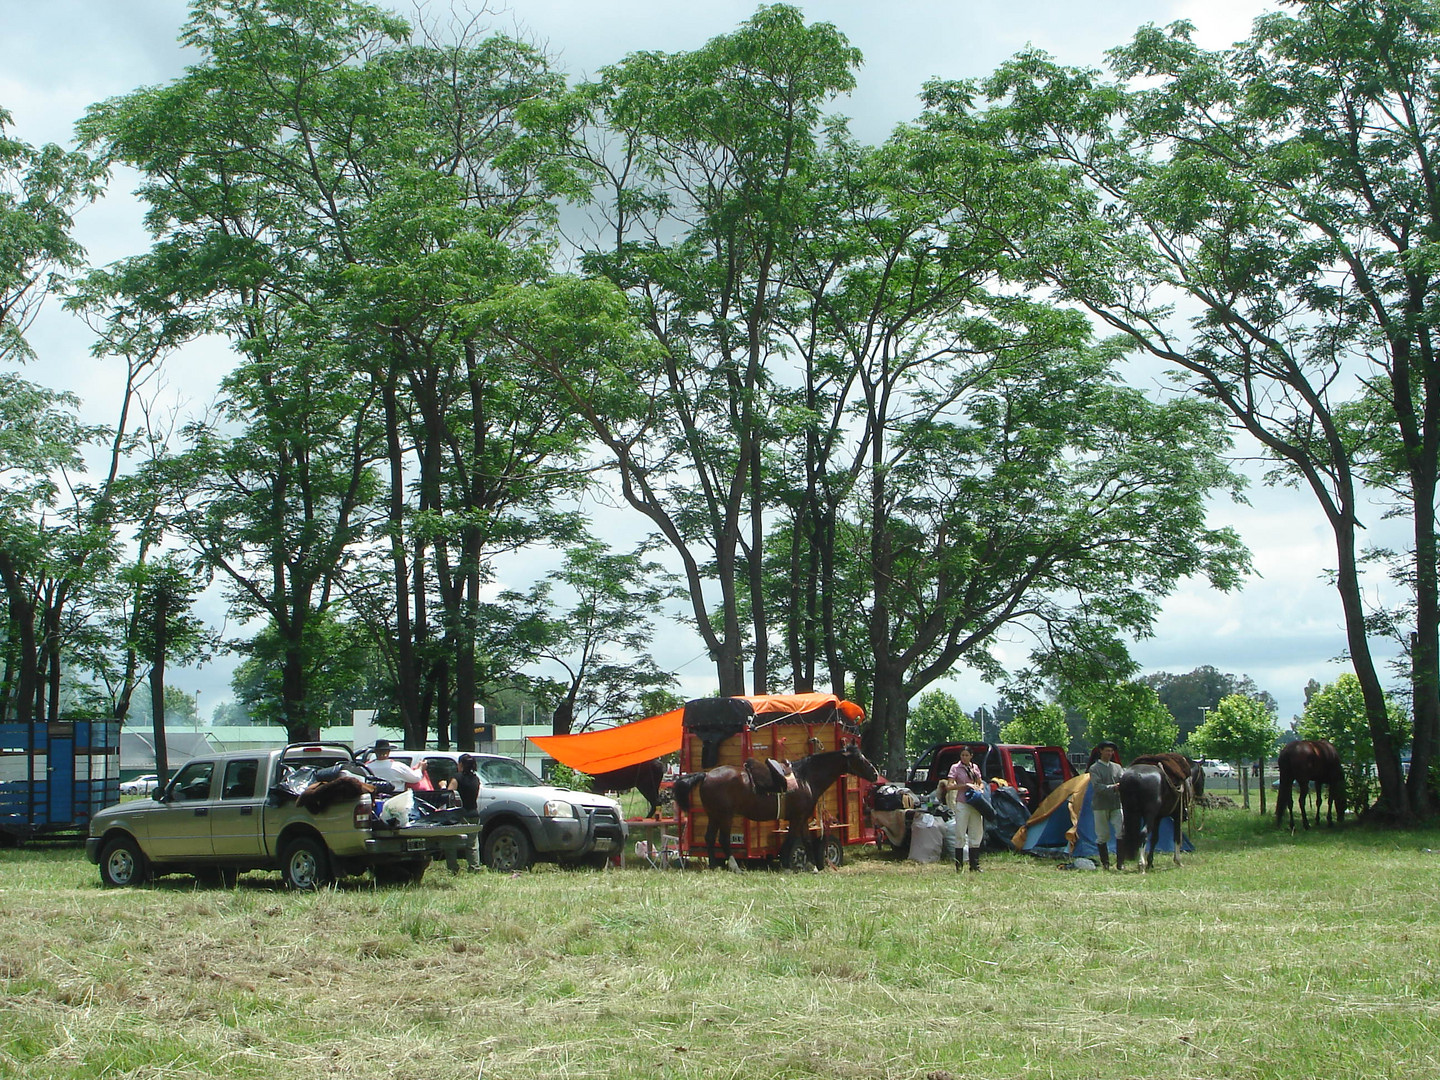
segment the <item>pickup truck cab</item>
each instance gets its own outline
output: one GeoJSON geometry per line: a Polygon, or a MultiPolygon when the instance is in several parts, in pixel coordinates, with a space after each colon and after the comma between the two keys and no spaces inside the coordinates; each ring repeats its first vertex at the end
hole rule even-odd
{"type": "MultiPolygon", "coordinates": [[[[525,870],[537,860],[598,868],[624,849],[629,831],[620,804],[611,797],[545,784],[521,762],[503,755],[473,753],[480,782],[477,803],[482,861],[492,869],[504,872],[525,870]]],[[[423,750],[393,750],[389,758],[414,767],[423,759],[429,779],[438,786],[459,772],[459,751],[423,750]]],[[[370,759],[370,751],[361,751],[361,760],[370,759]]]]}
{"type": "Polygon", "coordinates": [[[121,802],[93,815],[86,844],[86,857],[98,867],[105,886],[129,886],[164,873],[184,872],[232,883],[240,871],[279,870],[288,888],[304,890],[320,888],[337,877],[371,871],[378,880],[398,883],[419,881],[431,859],[472,837],[479,827],[473,823],[387,827],[375,818],[373,796],[357,791],[309,810],[277,787],[303,769],[356,764],[350,749],[342,744],[309,743],[268,750],[235,751],[191,758],[149,799],[121,802]]]}
{"type": "Polygon", "coordinates": [[[915,760],[908,773],[907,786],[919,797],[935,792],[939,779],[944,778],[960,755],[961,748],[968,746],[984,778],[989,781],[1002,780],[1017,791],[1033,812],[1049,793],[1075,775],[1074,768],[1061,747],[970,742],[932,745],[915,760]]]}

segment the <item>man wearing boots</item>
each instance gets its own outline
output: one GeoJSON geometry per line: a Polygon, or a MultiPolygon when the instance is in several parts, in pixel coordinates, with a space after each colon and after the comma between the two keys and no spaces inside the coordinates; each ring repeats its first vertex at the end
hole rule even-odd
{"type": "Polygon", "coordinates": [[[1094,828],[1102,869],[1110,869],[1109,843],[1112,836],[1118,841],[1122,826],[1122,817],[1118,788],[1122,767],[1117,760],[1118,748],[1114,742],[1104,741],[1095,748],[1098,755],[1089,768],[1094,828]]]}
{"type": "Polygon", "coordinates": [[[970,747],[962,747],[959,760],[952,766],[944,783],[946,801],[954,810],[956,830],[955,845],[956,870],[960,870],[967,855],[970,872],[980,872],[979,850],[984,838],[984,820],[980,812],[966,801],[966,791],[980,788],[983,782],[979,769],[973,763],[970,747]]]}

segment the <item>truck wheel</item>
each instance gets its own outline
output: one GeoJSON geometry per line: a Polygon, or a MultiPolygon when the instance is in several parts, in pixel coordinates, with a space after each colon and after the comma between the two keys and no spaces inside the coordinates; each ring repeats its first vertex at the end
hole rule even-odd
{"type": "Polygon", "coordinates": [[[103,883],[109,887],[125,887],[141,883],[148,878],[146,859],[133,839],[126,835],[107,842],[102,849],[100,860],[100,871],[103,883]]]}
{"type": "Polygon", "coordinates": [[[289,841],[281,851],[282,876],[286,887],[298,891],[313,891],[323,887],[332,881],[327,851],[322,842],[310,837],[302,836],[289,841]]]}
{"type": "Polygon", "coordinates": [[[490,869],[500,872],[515,872],[525,870],[531,865],[533,858],[532,846],[528,836],[522,828],[514,825],[502,824],[493,829],[486,837],[483,849],[483,860],[490,869]]]}

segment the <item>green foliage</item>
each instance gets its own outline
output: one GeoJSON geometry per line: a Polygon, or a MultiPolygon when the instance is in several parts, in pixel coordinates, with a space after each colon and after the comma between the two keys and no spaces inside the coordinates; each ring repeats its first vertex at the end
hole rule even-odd
{"type": "Polygon", "coordinates": [[[1240,764],[1268,759],[1274,752],[1279,734],[1273,711],[1262,702],[1244,694],[1229,694],[1210,710],[1204,721],[1191,735],[1186,744],[1190,757],[1209,758],[1240,764]]]}
{"type": "MultiPolygon", "coordinates": [[[[1352,807],[1362,808],[1370,804],[1373,792],[1372,768],[1375,760],[1369,725],[1359,681],[1355,675],[1347,672],[1309,697],[1297,728],[1298,736],[1305,739],[1328,739],[1335,747],[1345,768],[1348,795],[1352,807]]],[[[1392,737],[1401,748],[1408,742],[1410,721],[1398,703],[1386,698],[1392,737]]]]}
{"type": "Polygon", "coordinates": [[[1177,379],[1219,405],[1260,443],[1275,464],[1270,481],[1308,487],[1334,536],[1350,660],[1360,677],[1386,798],[1398,812],[1429,810],[1422,768],[1403,789],[1371,641],[1409,637],[1417,760],[1424,765],[1440,743],[1440,604],[1434,513],[1440,444],[1440,365],[1436,364],[1434,297],[1440,277],[1426,239],[1440,232],[1432,169],[1440,142],[1434,73],[1440,61],[1440,19],[1431,0],[1303,2],[1257,19],[1248,38],[1220,51],[1198,47],[1190,22],[1141,27],[1131,42],[1106,54],[1116,79],[1060,65],[1033,49],[1005,64],[982,87],[991,107],[976,114],[970,85],[931,84],[929,121],[941,131],[991,129],[1018,169],[1034,176],[1035,212],[1027,231],[1010,233],[1029,281],[1052,286],[1059,302],[1080,304],[1177,372],[1177,379]],[[1371,491],[1413,526],[1407,555],[1390,568],[1415,601],[1376,615],[1355,511],[1371,491]]]}
{"type": "Polygon", "coordinates": [[[1071,737],[1063,706],[1053,702],[1033,704],[1023,709],[1001,729],[1000,736],[1002,742],[1029,745],[1069,747],[1071,737]]]}
{"type": "Polygon", "coordinates": [[[909,711],[905,750],[912,759],[933,744],[965,741],[979,741],[981,737],[977,722],[963,711],[956,699],[946,691],[936,689],[925,693],[909,711]]]}
{"type": "Polygon", "coordinates": [[[1272,695],[1257,688],[1250,677],[1221,672],[1211,665],[1204,665],[1185,674],[1178,675],[1162,672],[1144,676],[1139,681],[1154,688],[1161,701],[1176,719],[1182,740],[1187,738],[1204,722],[1206,711],[1215,709],[1226,696],[1238,694],[1255,699],[1273,713],[1278,708],[1272,695]]]}
{"type": "Polygon", "coordinates": [[[1136,681],[1117,685],[1094,687],[1077,696],[1077,701],[1088,718],[1087,737],[1092,744],[1107,740],[1115,742],[1120,749],[1120,759],[1127,762],[1139,755],[1172,751],[1178,743],[1178,727],[1174,719],[1161,703],[1154,689],[1136,681]]]}
{"type": "Polygon", "coordinates": [[[44,299],[62,289],[65,273],[82,266],[84,251],[71,235],[73,211],[100,195],[105,176],[103,164],[50,143],[38,148],[5,135],[13,116],[0,107],[0,362],[8,364],[30,360],[35,355],[24,335],[44,299]]]}
{"type": "Polygon", "coordinates": [[[584,791],[589,790],[591,777],[560,762],[556,762],[550,766],[547,779],[550,783],[558,787],[584,791]]]}

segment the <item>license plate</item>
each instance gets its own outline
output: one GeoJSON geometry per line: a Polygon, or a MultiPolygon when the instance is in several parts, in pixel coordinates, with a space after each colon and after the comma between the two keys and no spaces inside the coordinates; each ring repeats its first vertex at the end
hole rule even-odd
{"type": "Polygon", "coordinates": [[[428,842],[422,838],[407,838],[406,843],[406,851],[421,852],[428,850],[428,842]]]}
{"type": "Polygon", "coordinates": [[[597,838],[594,845],[594,850],[598,852],[607,852],[613,850],[615,846],[615,840],[608,838],[597,838]]]}

